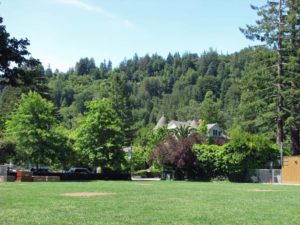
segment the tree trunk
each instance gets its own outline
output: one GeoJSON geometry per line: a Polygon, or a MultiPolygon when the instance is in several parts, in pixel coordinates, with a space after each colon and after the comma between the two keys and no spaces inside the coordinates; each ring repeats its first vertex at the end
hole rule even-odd
{"type": "MultiPolygon", "coordinates": [[[[290,132],[291,132],[290,136],[291,142],[291,154],[294,155],[299,155],[300,151],[299,150],[299,128],[297,125],[297,114],[299,113],[297,97],[295,93],[297,89],[297,86],[295,78],[295,74],[291,74],[290,76],[292,77],[291,82],[291,116],[293,119],[291,126],[290,132]]],[[[297,43],[297,35],[296,26],[297,20],[291,24],[291,49],[292,57],[297,57],[297,50],[299,47],[297,43]]],[[[298,8],[297,4],[295,0],[292,0],[291,9],[292,12],[298,12],[298,8]]],[[[295,68],[292,72],[298,72],[295,68]]]]}
{"type": "Polygon", "coordinates": [[[297,88],[295,82],[292,81],[291,84],[292,89],[291,100],[291,115],[293,118],[293,123],[292,121],[290,132],[291,132],[290,136],[291,142],[291,154],[294,155],[298,155],[300,154],[299,147],[299,128],[297,125],[297,120],[296,122],[297,114],[299,111],[297,105],[297,99],[294,93],[294,90],[297,88]]]}
{"type": "Polygon", "coordinates": [[[298,155],[300,154],[299,147],[299,130],[298,128],[293,126],[291,129],[291,151],[292,155],[298,155]]]}
{"type": "Polygon", "coordinates": [[[277,100],[277,122],[276,141],[278,145],[279,146],[280,146],[284,139],[284,132],[283,128],[284,124],[283,114],[284,116],[283,109],[283,104],[284,100],[282,94],[282,87],[283,71],[283,67],[282,46],[282,23],[283,19],[282,12],[282,0],[279,0],[279,16],[278,35],[278,39],[277,43],[278,45],[278,49],[277,51],[278,53],[277,81],[277,89],[278,93],[277,100]]]}

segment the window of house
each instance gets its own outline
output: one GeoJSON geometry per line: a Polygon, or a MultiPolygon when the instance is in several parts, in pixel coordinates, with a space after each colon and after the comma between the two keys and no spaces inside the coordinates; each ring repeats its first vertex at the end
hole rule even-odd
{"type": "Polygon", "coordinates": [[[213,136],[217,136],[218,135],[218,131],[217,130],[213,130],[213,136]]]}

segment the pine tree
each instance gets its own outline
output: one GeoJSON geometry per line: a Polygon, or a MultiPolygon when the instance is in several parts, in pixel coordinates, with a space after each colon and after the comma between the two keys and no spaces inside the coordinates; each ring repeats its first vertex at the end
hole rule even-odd
{"type": "Polygon", "coordinates": [[[275,49],[277,53],[277,60],[276,85],[277,89],[276,98],[277,96],[276,111],[277,115],[276,122],[277,126],[276,130],[276,141],[279,146],[282,143],[284,138],[284,116],[285,114],[284,107],[283,88],[284,70],[283,66],[284,62],[284,50],[283,46],[284,40],[284,21],[284,17],[283,13],[285,8],[284,0],[279,0],[277,1],[267,1],[266,5],[260,7],[250,6],[255,10],[256,10],[258,15],[261,19],[256,21],[256,25],[247,25],[247,29],[241,29],[247,38],[253,40],[258,40],[265,43],[267,46],[275,49]]]}
{"type": "Polygon", "coordinates": [[[122,121],[122,130],[125,135],[124,145],[128,146],[132,143],[133,139],[133,134],[134,132],[132,127],[133,123],[132,113],[131,106],[129,98],[130,94],[129,86],[125,76],[126,75],[122,73],[120,74],[114,74],[111,81],[111,87],[110,98],[112,102],[113,106],[113,108],[121,119],[122,121]]]}
{"type": "Polygon", "coordinates": [[[219,123],[222,127],[223,125],[223,117],[221,109],[221,105],[219,101],[217,101],[212,91],[208,91],[206,94],[204,99],[200,106],[200,114],[201,118],[209,123],[219,123]]]}
{"type": "Polygon", "coordinates": [[[291,153],[294,155],[300,155],[299,146],[299,138],[300,118],[299,113],[300,109],[299,104],[300,93],[299,89],[300,85],[300,32],[299,28],[300,24],[300,0],[288,0],[287,3],[289,10],[287,13],[287,35],[289,35],[289,42],[287,42],[289,54],[287,67],[287,71],[286,76],[287,76],[286,83],[287,87],[286,96],[289,100],[289,107],[290,111],[288,121],[290,125],[291,149],[291,153]]]}
{"type": "MultiPolygon", "coordinates": [[[[241,126],[240,128],[244,131],[257,134],[258,133],[268,137],[274,137],[275,124],[276,118],[276,111],[277,91],[274,87],[276,84],[276,68],[277,70],[276,60],[277,56],[275,51],[262,47],[255,49],[252,54],[252,60],[250,60],[245,68],[243,77],[241,81],[241,90],[242,88],[241,100],[236,118],[238,119],[236,126],[241,126]]],[[[237,110],[234,107],[233,110],[237,110]]]]}

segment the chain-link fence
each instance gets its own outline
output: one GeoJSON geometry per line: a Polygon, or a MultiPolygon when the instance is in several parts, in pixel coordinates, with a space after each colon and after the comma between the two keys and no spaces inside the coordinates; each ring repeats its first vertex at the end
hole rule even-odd
{"type": "Polygon", "coordinates": [[[246,176],[246,180],[247,182],[260,183],[281,183],[281,170],[279,169],[251,169],[253,170],[249,170],[246,176]]]}
{"type": "Polygon", "coordinates": [[[6,166],[0,165],[0,182],[6,182],[7,180],[7,175],[8,167],[6,166]]]}

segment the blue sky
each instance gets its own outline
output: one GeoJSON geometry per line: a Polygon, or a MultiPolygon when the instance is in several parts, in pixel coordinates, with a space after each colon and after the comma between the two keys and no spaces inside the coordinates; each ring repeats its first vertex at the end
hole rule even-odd
{"type": "Polygon", "coordinates": [[[247,24],[253,24],[257,18],[255,12],[250,8],[250,4],[261,5],[266,1],[258,0],[121,0],[0,0],[0,14],[3,18],[7,30],[14,38],[28,38],[31,44],[29,49],[33,57],[40,59],[46,68],[50,63],[52,69],[57,69],[64,71],[73,66],[82,57],[93,57],[98,66],[104,59],[113,61],[113,66],[117,66],[125,58],[129,59],[136,53],[140,56],[157,53],[165,58],[169,52],[173,53],[177,52],[182,53],[188,52],[201,54],[205,50],[211,48],[223,53],[231,53],[253,44],[243,36],[239,29],[247,24]]]}

